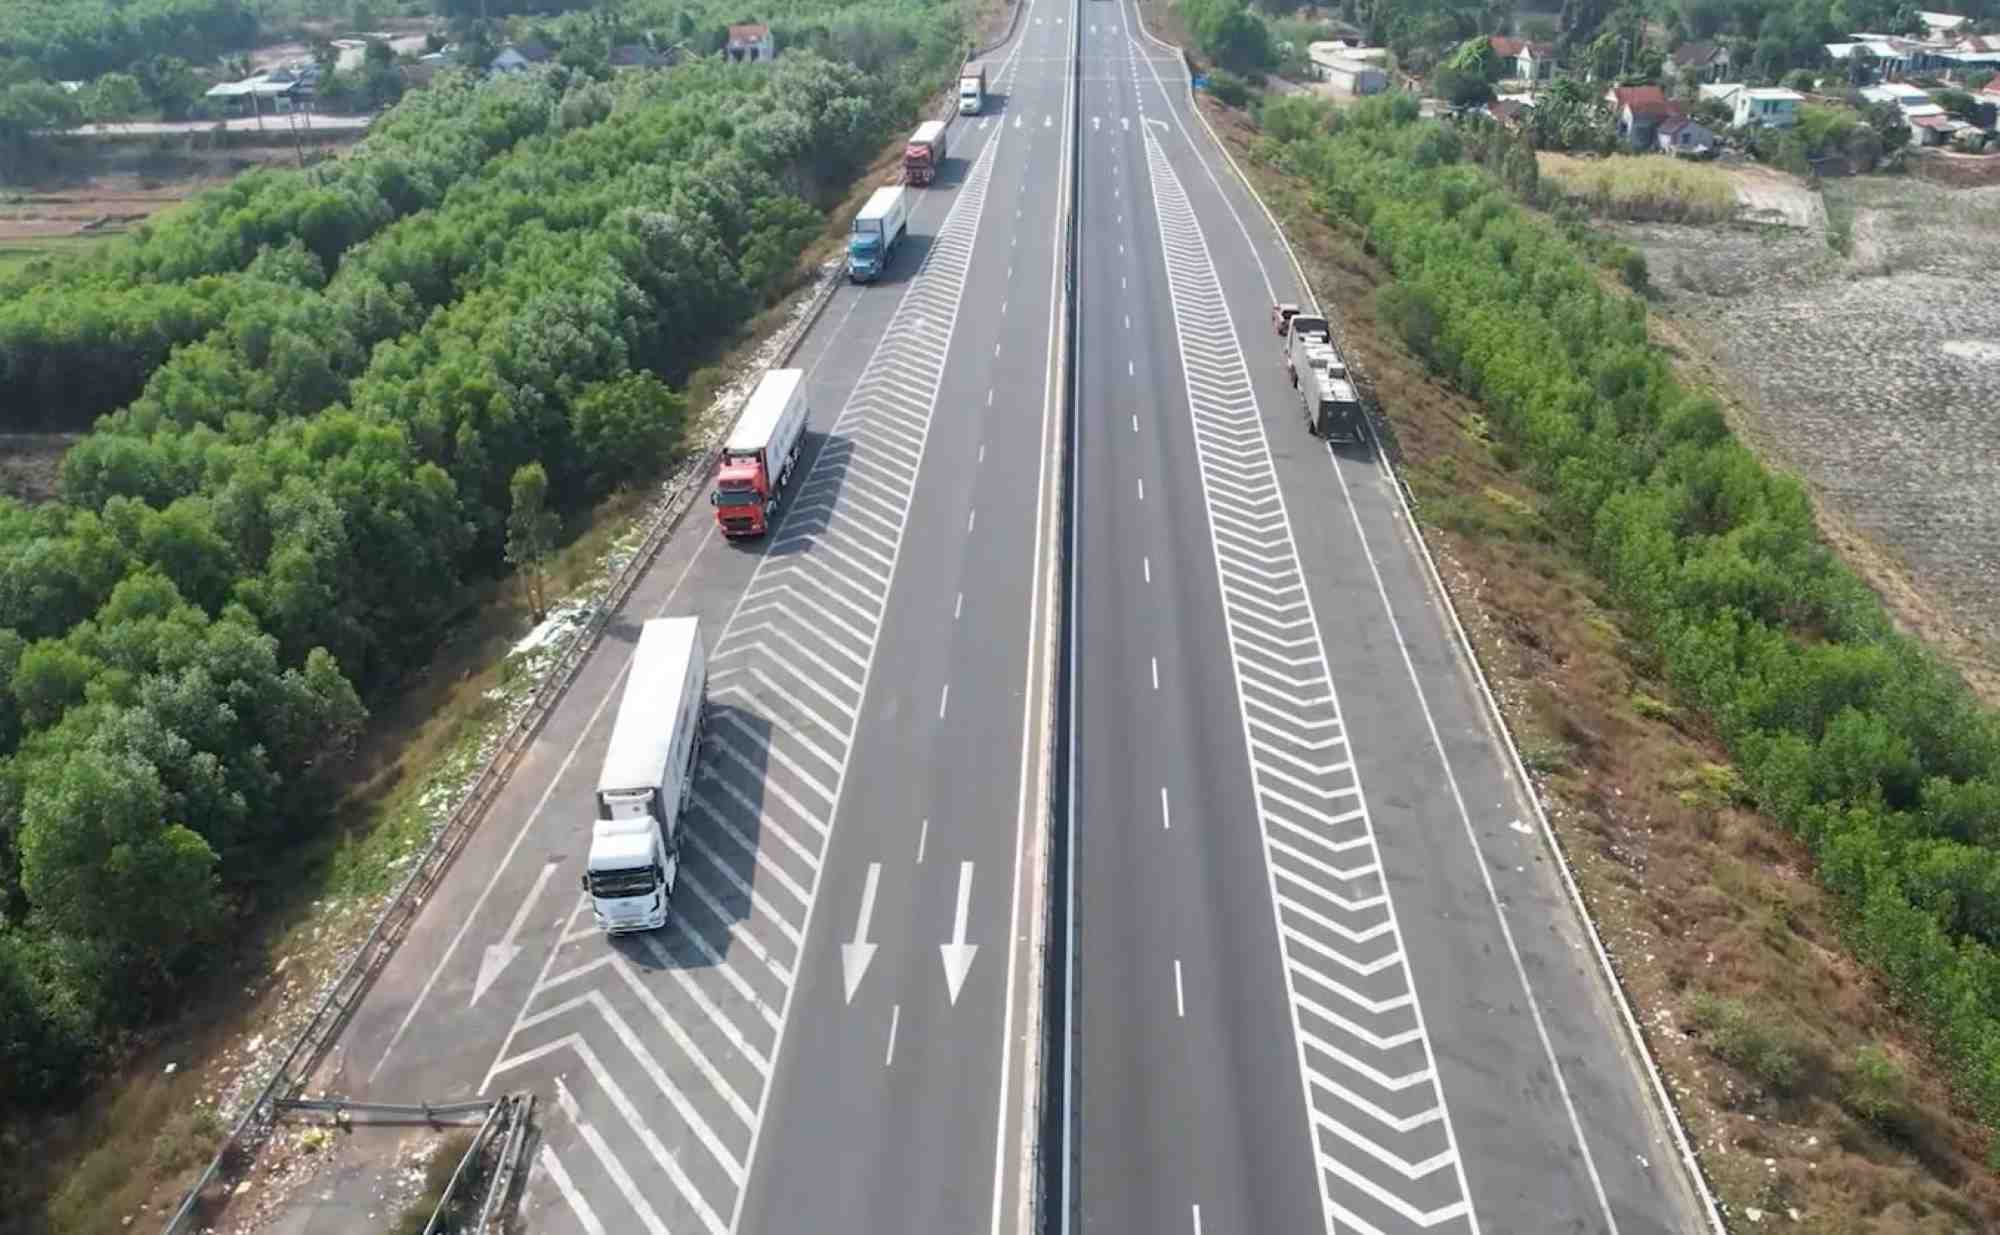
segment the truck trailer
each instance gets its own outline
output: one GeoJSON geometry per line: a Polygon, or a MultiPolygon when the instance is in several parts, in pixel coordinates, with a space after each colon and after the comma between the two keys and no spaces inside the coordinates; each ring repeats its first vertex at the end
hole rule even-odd
{"type": "Polygon", "coordinates": [[[986,96],[987,82],[986,71],[984,63],[967,63],[960,73],[958,114],[971,116],[982,114],[986,96]]]}
{"type": "MultiPolygon", "coordinates": [[[[1332,364],[1322,368],[1316,361],[1304,371],[1299,388],[1305,423],[1309,433],[1332,442],[1354,443],[1363,440],[1363,415],[1360,400],[1351,379],[1335,358],[1332,364]]],[[[1325,349],[1327,356],[1332,357],[1331,349],[1325,349]]]]}
{"type": "Polygon", "coordinates": [[[809,413],[802,369],[775,369],[764,374],[723,448],[711,497],[719,528],[727,538],[764,535],[778,507],[780,494],[796,465],[809,413]]]}
{"type": "Polygon", "coordinates": [[[871,282],[882,274],[896,246],[907,231],[909,196],[902,186],[887,186],[876,190],[854,219],[851,230],[848,258],[848,272],[853,282],[871,282]]]}
{"type": "Polygon", "coordinates": [[[902,166],[905,183],[920,186],[930,185],[946,157],[947,127],[944,122],[932,120],[920,125],[906,144],[902,166]]]}
{"type": "Polygon", "coordinates": [[[708,667],[697,617],[653,619],[644,624],[632,660],[596,792],[591,838],[582,886],[591,899],[596,925],[610,933],[650,930],[666,925],[680,857],[681,824],[698,762],[708,667]]]}

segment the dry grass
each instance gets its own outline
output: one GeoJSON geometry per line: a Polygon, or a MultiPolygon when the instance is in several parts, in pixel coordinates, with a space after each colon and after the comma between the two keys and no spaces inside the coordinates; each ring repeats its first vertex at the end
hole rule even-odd
{"type": "Polygon", "coordinates": [[[1249,131],[1240,114],[1204,104],[1288,232],[1322,301],[1340,304],[1349,352],[1391,425],[1401,471],[1419,498],[1419,517],[1525,755],[1532,755],[1552,819],[1713,1184],[1738,1221],[1753,1206],[1780,1229],[1828,1235],[1970,1235],[2000,1230],[2000,1183],[1983,1163],[1991,1138],[1967,1113],[1953,1108],[1945,1074],[1914,1027],[1891,1009],[1886,987],[1844,949],[1837,908],[1813,881],[1807,849],[1772,821],[1745,809],[1735,774],[1711,732],[1681,712],[1577,553],[1547,530],[1539,501],[1504,445],[1493,440],[1479,405],[1436,380],[1374,316],[1373,290],[1388,278],[1352,234],[1310,212],[1303,185],[1248,160],[1249,131]]]}
{"type": "Polygon", "coordinates": [[[1594,160],[1545,151],[1537,156],[1544,184],[1554,183],[1567,197],[1598,214],[1624,219],[1663,220],[1694,223],[1727,221],[1735,215],[1738,203],[1735,185],[1728,173],[1708,164],[1692,163],[1664,155],[1615,155],[1594,160]]]}

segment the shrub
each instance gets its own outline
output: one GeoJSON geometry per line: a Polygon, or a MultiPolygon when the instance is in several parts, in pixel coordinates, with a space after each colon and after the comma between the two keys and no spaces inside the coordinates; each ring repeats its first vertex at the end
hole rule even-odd
{"type": "Polygon", "coordinates": [[[1797,1088],[1802,1074],[1798,1048],[1791,1032],[1739,1000],[1720,998],[1702,991],[1690,1002],[1689,1022],[1704,1035],[1704,1045],[1719,1058],[1735,1066],[1777,1094],[1789,1094],[1797,1088]]]}
{"type": "Polygon", "coordinates": [[[1210,94],[1223,104],[1233,107],[1243,107],[1250,98],[1250,89],[1246,81],[1239,75],[1226,69],[1214,68],[1208,73],[1208,89],[1210,94]]]}
{"type": "Polygon", "coordinates": [[[1842,1081],[1841,1100],[1844,1106],[1857,1117],[1883,1128],[1891,1127],[1902,1117],[1907,1097],[1907,1082],[1903,1071],[1882,1047],[1870,1044],[1858,1050],[1842,1081]]]}

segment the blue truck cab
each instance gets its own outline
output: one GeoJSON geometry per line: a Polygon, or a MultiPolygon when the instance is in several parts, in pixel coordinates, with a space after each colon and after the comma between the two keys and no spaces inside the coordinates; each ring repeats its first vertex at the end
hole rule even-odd
{"type": "Polygon", "coordinates": [[[906,232],[909,196],[901,185],[876,189],[853,221],[848,252],[848,273],[853,282],[872,282],[883,273],[896,246],[906,232]]]}

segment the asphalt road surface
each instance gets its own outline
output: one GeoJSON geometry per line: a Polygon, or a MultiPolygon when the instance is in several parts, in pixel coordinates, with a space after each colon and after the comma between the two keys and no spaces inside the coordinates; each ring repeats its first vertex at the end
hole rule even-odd
{"type": "Polygon", "coordinates": [[[1331,449],[1306,434],[1267,319],[1272,299],[1302,300],[1280,242],[1191,109],[1180,60],[1140,31],[1126,0],[1028,0],[1015,40],[987,59],[993,95],[985,116],[953,121],[944,174],[918,195],[909,238],[878,285],[839,290],[791,363],[808,371],[807,451],[769,538],[733,545],[696,509],[660,553],[350,1023],[332,1061],[331,1092],[398,1102],[529,1087],[546,1101],[525,1207],[536,1232],[1021,1232],[1037,1186],[1033,1148],[1042,832],[1044,669],[1056,655],[1070,664],[1072,857],[1067,1019],[1048,1091],[1061,1097],[1062,1193],[1046,1199],[1050,1229],[1102,1232],[1672,1232],[1696,1230],[1691,1205],[1583,941],[1444,623],[1386,473],[1368,448],[1331,449]],[[710,717],[669,928],[607,940],[577,891],[595,779],[639,623],[658,614],[698,614],[711,650],[710,717]],[[1059,544],[1061,245],[1074,151],[1079,235],[1072,540],[1059,544]],[[1071,576],[1071,643],[1052,648],[1053,570],[1071,576]]]}
{"type": "Polygon", "coordinates": [[[1075,1039],[1069,1222],[1082,1231],[1672,1232],[1697,1230],[1687,1191],[1518,787],[1508,776],[1386,476],[1370,448],[1330,447],[1307,434],[1267,316],[1273,300],[1303,301],[1284,249],[1190,107],[1180,60],[1138,28],[1129,4],[1082,4],[1081,230],[1074,631],[1075,1039]]]}
{"type": "Polygon", "coordinates": [[[954,120],[943,174],[918,196],[909,234],[880,283],[840,289],[791,363],[807,370],[811,416],[805,455],[771,536],[759,543],[724,542],[703,509],[688,516],[638,587],[343,1036],[331,1090],[363,1098],[534,1089],[548,1112],[525,1207],[541,1232],[749,1232],[1015,1229],[1023,1204],[1028,1015],[1037,971],[1026,961],[1040,880],[1020,867],[1040,838],[1042,678],[1030,672],[1050,651],[1056,476],[1061,389],[1050,361],[1060,274],[1055,262],[1072,27],[1059,0],[1033,0],[1014,41],[988,59],[993,98],[984,116],[954,120]],[[610,940],[596,930],[576,883],[587,847],[592,790],[638,624],[656,614],[698,614],[710,649],[709,718],[669,928],[610,940]]]}

